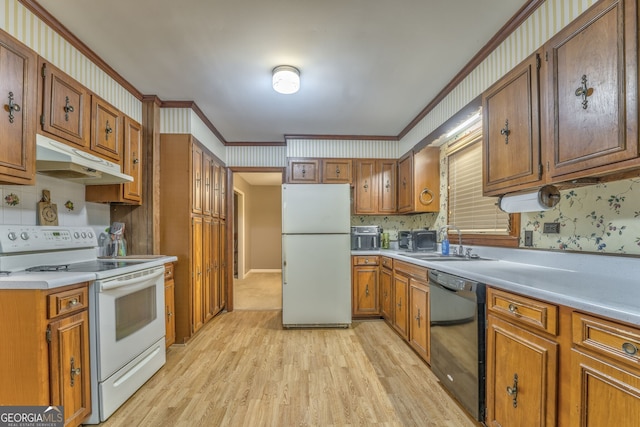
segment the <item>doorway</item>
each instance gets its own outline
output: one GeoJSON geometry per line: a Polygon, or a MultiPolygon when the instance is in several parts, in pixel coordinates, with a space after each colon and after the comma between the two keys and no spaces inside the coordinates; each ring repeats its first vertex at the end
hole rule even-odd
{"type": "Polygon", "coordinates": [[[232,287],[234,306],[234,310],[278,310],[282,308],[281,241],[281,186],[284,172],[283,168],[229,168],[232,172],[233,196],[233,281],[232,287]]]}

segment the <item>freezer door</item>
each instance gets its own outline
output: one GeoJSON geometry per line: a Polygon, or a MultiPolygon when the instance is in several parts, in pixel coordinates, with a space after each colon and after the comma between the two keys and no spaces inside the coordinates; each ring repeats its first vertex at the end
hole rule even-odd
{"type": "Polygon", "coordinates": [[[351,322],[351,288],[349,235],[343,234],[327,235],[284,235],[282,244],[283,250],[283,309],[283,327],[308,326],[348,326],[351,322]]]}
{"type": "Polygon", "coordinates": [[[346,184],[282,184],[282,234],[311,233],[350,233],[350,186],[346,184]]]}

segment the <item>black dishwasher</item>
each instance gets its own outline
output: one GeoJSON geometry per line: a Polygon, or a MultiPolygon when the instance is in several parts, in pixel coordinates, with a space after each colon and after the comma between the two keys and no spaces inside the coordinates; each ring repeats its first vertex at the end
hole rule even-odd
{"type": "Polygon", "coordinates": [[[442,384],[476,420],[484,421],[485,409],[485,342],[486,286],[481,283],[431,269],[429,275],[431,330],[430,329],[431,368],[442,384]]]}

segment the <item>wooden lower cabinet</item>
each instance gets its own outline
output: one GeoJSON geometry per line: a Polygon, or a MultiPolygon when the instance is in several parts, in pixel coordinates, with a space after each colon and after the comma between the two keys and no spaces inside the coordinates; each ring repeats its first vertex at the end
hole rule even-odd
{"type": "Polygon", "coordinates": [[[354,256],[352,259],[352,317],[380,316],[379,295],[379,260],[378,256],[354,256]]]}
{"type": "Polygon", "coordinates": [[[91,412],[90,366],[89,345],[88,282],[50,290],[0,290],[0,335],[5,343],[10,343],[10,351],[0,351],[0,401],[2,405],[23,406],[64,406],[64,416],[65,426],[78,426],[91,412]]]}
{"type": "Polygon", "coordinates": [[[166,263],[165,268],[164,282],[165,290],[164,294],[165,300],[165,347],[167,348],[175,342],[175,304],[174,300],[175,290],[174,274],[173,276],[174,267],[173,263],[166,263]]]}
{"type": "Polygon", "coordinates": [[[588,315],[574,311],[572,318],[572,335],[574,347],[570,358],[571,362],[570,427],[588,427],[605,426],[630,427],[638,425],[638,415],[640,411],[640,355],[638,351],[640,344],[640,328],[630,326],[588,315]]]}
{"type": "Polygon", "coordinates": [[[517,427],[552,426],[556,425],[556,409],[558,357],[558,343],[529,331],[516,324],[505,321],[493,315],[488,315],[487,338],[487,426],[517,427]]]}
{"type": "Polygon", "coordinates": [[[387,268],[383,264],[380,268],[379,285],[380,283],[380,312],[383,318],[389,323],[393,323],[393,295],[392,291],[393,279],[393,272],[391,268],[387,268]]]}
{"type": "Polygon", "coordinates": [[[418,354],[428,363],[430,363],[430,334],[429,295],[429,288],[427,282],[412,279],[410,279],[409,300],[410,305],[409,314],[410,321],[409,330],[409,343],[418,354]]]}
{"type": "Polygon", "coordinates": [[[409,314],[409,303],[408,299],[409,291],[409,278],[395,273],[393,281],[394,315],[394,316],[392,325],[404,340],[408,340],[409,324],[408,318],[409,314]]]}

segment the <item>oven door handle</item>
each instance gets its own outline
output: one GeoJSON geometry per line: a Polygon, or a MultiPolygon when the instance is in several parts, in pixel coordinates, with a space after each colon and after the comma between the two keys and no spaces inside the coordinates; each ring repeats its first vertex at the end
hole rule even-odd
{"type": "Polygon", "coordinates": [[[159,268],[156,272],[142,277],[135,275],[129,279],[122,280],[118,279],[111,280],[100,283],[100,290],[103,291],[114,289],[118,289],[126,287],[132,288],[141,287],[141,288],[146,286],[146,283],[150,282],[156,279],[160,276],[164,276],[164,268],[159,268]]]}

